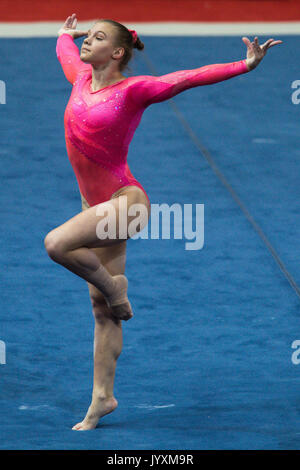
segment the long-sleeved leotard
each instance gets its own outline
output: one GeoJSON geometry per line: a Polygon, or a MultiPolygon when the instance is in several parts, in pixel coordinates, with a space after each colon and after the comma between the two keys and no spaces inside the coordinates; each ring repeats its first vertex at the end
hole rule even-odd
{"type": "Polygon", "coordinates": [[[248,68],[245,60],[222,64],[207,65],[193,70],[183,70],[156,77],[147,75],[130,77],[101,89],[93,92],[91,88],[92,76],[92,66],[81,61],[79,51],[72,37],[66,33],[57,38],[56,52],[66,77],[73,86],[72,92],[64,114],[65,135],[67,152],[78,182],[80,192],[91,206],[110,199],[114,192],[125,186],[135,185],[140,187],[148,197],[143,187],[132,175],[127,163],[128,148],[144,111],[150,104],[162,102],[189,88],[216,83],[247,72],[248,68]]]}

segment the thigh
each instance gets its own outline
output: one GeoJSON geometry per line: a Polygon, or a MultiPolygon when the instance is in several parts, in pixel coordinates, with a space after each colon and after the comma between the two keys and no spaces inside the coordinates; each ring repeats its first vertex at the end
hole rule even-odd
{"type": "Polygon", "coordinates": [[[87,202],[83,199],[83,206],[84,210],[61,225],[54,230],[57,239],[65,250],[71,250],[83,247],[94,248],[115,245],[123,242],[143,229],[148,222],[150,215],[150,207],[147,198],[142,190],[136,186],[129,186],[124,188],[120,195],[109,200],[91,207],[87,207],[87,202]],[[129,208],[134,209],[133,204],[136,208],[141,207],[145,216],[141,225],[138,225],[139,229],[132,233],[128,233],[128,226],[136,219],[137,215],[134,211],[130,212],[129,208]],[[109,232],[109,237],[102,237],[100,236],[108,230],[109,232]],[[121,225],[123,235],[119,236],[119,229],[121,225]]]}
{"type": "Polygon", "coordinates": [[[123,241],[117,244],[108,246],[91,248],[97,255],[102,265],[108,270],[111,275],[121,274],[125,274],[126,254],[126,245],[127,241],[123,239],[123,241]]]}
{"type": "MultiPolygon", "coordinates": [[[[108,271],[112,275],[123,274],[125,273],[126,255],[126,239],[124,241],[114,245],[103,247],[90,248],[95,252],[99,259],[101,263],[108,271]]],[[[102,303],[106,305],[103,295],[93,284],[87,282],[88,287],[92,303],[102,303]]],[[[86,211],[90,207],[85,198],[81,194],[82,206],[82,211],[86,211]]]]}

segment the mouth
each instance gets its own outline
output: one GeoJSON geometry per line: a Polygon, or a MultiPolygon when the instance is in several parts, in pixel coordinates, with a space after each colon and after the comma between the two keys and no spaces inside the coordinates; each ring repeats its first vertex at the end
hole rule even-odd
{"type": "Polygon", "coordinates": [[[82,53],[84,51],[90,52],[89,49],[85,48],[83,48],[81,49],[82,53]]]}

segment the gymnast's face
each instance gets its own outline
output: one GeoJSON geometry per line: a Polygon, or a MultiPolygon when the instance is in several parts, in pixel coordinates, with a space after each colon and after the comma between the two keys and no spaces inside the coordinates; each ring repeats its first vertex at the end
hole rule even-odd
{"type": "Polygon", "coordinates": [[[88,32],[88,34],[81,47],[80,58],[83,62],[97,65],[101,64],[105,64],[111,60],[116,60],[121,58],[124,53],[124,48],[115,46],[114,41],[116,32],[114,27],[110,24],[103,22],[99,22],[94,24],[92,28],[88,32]]]}

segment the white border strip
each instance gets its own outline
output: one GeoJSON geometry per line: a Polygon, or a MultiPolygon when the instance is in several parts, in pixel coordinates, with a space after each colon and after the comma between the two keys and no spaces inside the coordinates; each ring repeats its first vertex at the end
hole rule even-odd
{"type": "MultiPolygon", "coordinates": [[[[216,22],[212,23],[194,22],[156,22],[122,23],[129,28],[137,30],[138,34],[142,35],[157,36],[218,36],[269,35],[277,35],[281,34],[288,35],[296,35],[300,34],[300,22],[292,22],[216,22]]],[[[45,37],[57,37],[57,32],[61,27],[64,22],[53,22],[3,23],[0,23],[0,38],[45,37]]],[[[91,19],[90,21],[80,22],[77,27],[80,29],[89,29],[95,20],[91,19]]]]}

